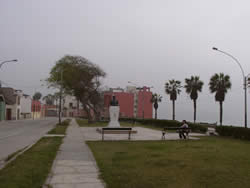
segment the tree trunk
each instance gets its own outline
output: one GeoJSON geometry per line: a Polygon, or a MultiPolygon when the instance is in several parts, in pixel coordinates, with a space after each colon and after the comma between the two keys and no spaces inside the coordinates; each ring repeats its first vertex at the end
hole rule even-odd
{"type": "Polygon", "coordinates": [[[59,125],[61,125],[61,120],[62,106],[62,95],[60,92],[59,103],[59,111],[58,115],[59,119],[59,125]]]}
{"type": "Polygon", "coordinates": [[[155,108],[155,119],[157,119],[157,108],[155,108]]]}
{"type": "Polygon", "coordinates": [[[224,102],[220,101],[220,125],[222,125],[222,121],[223,113],[223,103],[224,102]]]}
{"type": "Polygon", "coordinates": [[[58,104],[58,99],[56,99],[56,115],[58,112],[58,105],[57,102],[58,104]]]}
{"type": "Polygon", "coordinates": [[[88,123],[91,123],[92,119],[90,110],[88,109],[86,105],[83,105],[84,111],[86,112],[88,120],[88,123]]]}
{"type": "Polygon", "coordinates": [[[194,104],[194,124],[196,121],[196,100],[193,100],[194,104]]]}
{"type": "Polygon", "coordinates": [[[172,100],[173,104],[173,120],[175,120],[175,100],[172,100]]]}

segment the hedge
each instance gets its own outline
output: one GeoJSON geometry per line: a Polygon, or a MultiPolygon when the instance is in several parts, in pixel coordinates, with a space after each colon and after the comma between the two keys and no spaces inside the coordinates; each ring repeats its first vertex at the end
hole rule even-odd
{"type": "Polygon", "coordinates": [[[239,127],[227,126],[217,126],[216,128],[216,132],[221,136],[227,136],[239,139],[250,140],[250,129],[248,128],[239,127]]]}
{"type": "MultiPolygon", "coordinates": [[[[182,122],[171,120],[152,119],[145,119],[127,118],[122,118],[118,119],[121,121],[132,122],[136,122],[140,123],[144,125],[151,125],[159,128],[170,127],[178,127],[182,125],[182,122]]],[[[191,123],[192,122],[188,122],[188,124],[192,131],[196,132],[200,132],[204,133],[207,132],[207,127],[203,125],[191,123]]]]}

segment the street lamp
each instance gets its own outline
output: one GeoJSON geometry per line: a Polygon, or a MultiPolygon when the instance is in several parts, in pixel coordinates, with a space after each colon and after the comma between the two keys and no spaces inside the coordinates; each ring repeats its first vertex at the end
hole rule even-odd
{"type": "MultiPolygon", "coordinates": [[[[17,62],[19,60],[16,59],[12,59],[14,60],[7,60],[0,63],[0,70],[2,66],[2,65],[9,62],[17,62]]],[[[1,80],[0,82],[0,88],[1,86],[1,80]]]]}
{"type": "Polygon", "coordinates": [[[241,70],[243,78],[243,87],[244,91],[245,107],[245,128],[247,128],[247,77],[250,75],[245,76],[244,70],[243,69],[241,65],[237,59],[235,57],[228,53],[224,51],[217,49],[219,48],[213,47],[212,49],[222,53],[232,58],[239,66],[241,70]]]}
{"type": "Polygon", "coordinates": [[[19,60],[16,59],[12,59],[14,60],[7,60],[0,63],[0,70],[2,66],[2,65],[9,62],[17,62],[19,60]]]}

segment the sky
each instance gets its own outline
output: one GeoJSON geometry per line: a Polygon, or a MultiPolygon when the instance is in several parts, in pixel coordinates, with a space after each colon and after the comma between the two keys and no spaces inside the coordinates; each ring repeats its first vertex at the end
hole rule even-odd
{"type": "MultiPolygon", "coordinates": [[[[238,65],[229,57],[211,49],[214,46],[233,55],[238,59],[244,70],[246,75],[250,73],[250,65],[248,61],[250,57],[248,44],[250,43],[250,27],[248,23],[250,15],[250,2],[246,0],[191,0],[187,1],[183,0],[75,0],[0,0],[0,62],[11,59],[18,59],[18,62],[5,64],[0,68],[0,79],[4,85],[22,90],[26,93],[32,95],[39,90],[44,96],[52,91],[43,86],[43,80],[47,78],[54,63],[65,55],[80,55],[97,64],[107,73],[107,77],[103,80],[103,84],[108,87],[126,87],[130,81],[140,86],[153,86],[152,91],[163,96],[163,101],[159,104],[158,115],[160,119],[172,119],[172,104],[169,98],[165,93],[164,88],[165,83],[171,79],[180,80],[184,86],[184,79],[197,74],[204,83],[203,91],[199,95],[197,103],[197,122],[219,122],[219,104],[214,99],[214,95],[209,92],[208,83],[213,74],[222,72],[231,76],[232,88],[227,94],[223,107],[223,124],[243,126],[244,120],[244,98],[242,73],[238,65]]],[[[193,103],[183,89],[176,102],[176,118],[180,120],[184,119],[192,121],[193,115],[193,103]]],[[[250,108],[248,108],[249,124],[250,127],[250,108]]],[[[248,89],[248,107],[250,102],[248,89]]]]}

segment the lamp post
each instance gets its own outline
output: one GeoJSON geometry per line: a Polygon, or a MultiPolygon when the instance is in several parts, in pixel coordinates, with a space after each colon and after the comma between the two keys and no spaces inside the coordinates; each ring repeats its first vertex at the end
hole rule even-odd
{"type": "MultiPolygon", "coordinates": [[[[0,70],[2,66],[2,65],[9,62],[17,62],[19,60],[16,59],[12,59],[14,60],[7,60],[0,63],[0,70]]],[[[1,80],[0,82],[0,88],[1,86],[1,80]]]]}
{"type": "Polygon", "coordinates": [[[0,70],[2,66],[2,65],[9,62],[17,62],[19,60],[16,59],[12,59],[14,60],[7,60],[0,63],[0,70]]]}
{"type": "Polygon", "coordinates": [[[247,128],[247,79],[249,75],[245,76],[244,70],[243,69],[237,58],[236,58],[230,54],[224,51],[217,49],[219,48],[213,47],[212,49],[216,51],[220,52],[232,58],[239,66],[241,70],[243,78],[243,82],[244,96],[245,106],[244,104],[245,116],[245,128],[247,128]]]}

